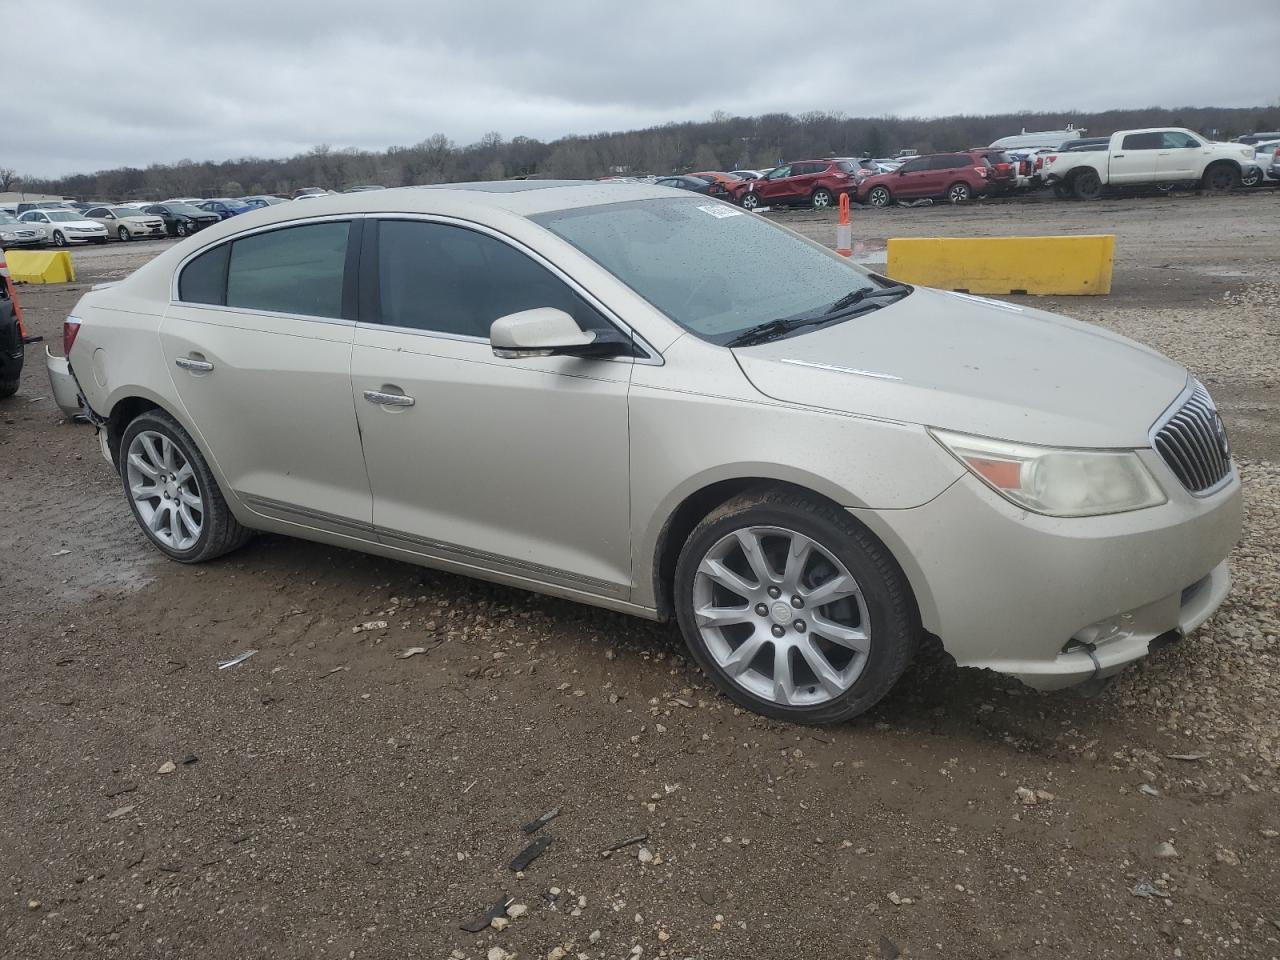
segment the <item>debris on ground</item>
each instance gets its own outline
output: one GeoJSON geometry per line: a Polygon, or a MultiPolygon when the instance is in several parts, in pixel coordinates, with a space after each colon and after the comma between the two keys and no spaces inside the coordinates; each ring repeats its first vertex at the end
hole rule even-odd
{"type": "Polygon", "coordinates": [[[352,631],[353,634],[359,634],[365,632],[384,630],[388,628],[388,622],[384,620],[376,620],[374,621],[369,621],[353,626],[352,631]]]}
{"type": "Polygon", "coordinates": [[[504,894],[500,899],[487,909],[482,917],[459,924],[461,930],[470,933],[478,933],[490,926],[493,919],[504,914],[508,906],[512,904],[515,898],[504,894]]]}
{"type": "Polygon", "coordinates": [[[253,649],[249,649],[224,661],[219,662],[217,666],[219,670],[221,670],[233,667],[247,660],[257,654],[259,650],[253,649]]]}
{"type": "Polygon", "coordinates": [[[601,856],[607,858],[614,852],[629,846],[647,841],[648,837],[648,833],[643,833],[638,835],[626,838],[600,850],[601,856]]]}
{"type": "Polygon", "coordinates": [[[1050,802],[1056,799],[1055,795],[1043,789],[1037,789],[1033,790],[1024,786],[1020,786],[1014,791],[1018,802],[1024,805],[1032,806],[1050,802]]]}
{"type": "Polygon", "coordinates": [[[1145,898],[1152,898],[1171,899],[1171,895],[1166,891],[1156,886],[1149,882],[1143,881],[1135,885],[1131,892],[1135,896],[1145,898]]]}
{"type": "Polygon", "coordinates": [[[521,829],[527,835],[531,835],[560,815],[561,809],[560,805],[551,809],[536,819],[525,824],[521,829]]]}
{"type": "Polygon", "coordinates": [[[395,655],[397,659],[404,660],[427,652],[427,648],[417,646],[406,648],[406,649],[395,655]]]}
{"type": "Polygon", "coordinates": [[[105,816],[105,820],[113,820],[125,816],[131,812],[136,808],[137,804],[131,804],[117,809],[110,812],[105,816]]]}
{"type": "Polygon", "coordinates": [[[1162,859],[1175,859],[1179,857],[1178,852],[1172,843],[1168,841],[1163,841],[1155,848],[1155,857],[1162,859]]]}
{"type": "Polygon", "coordinates": [[[543,835],[531,843],[512,859],[509,865],[511,870],[515,872],[523,871],[546,850],[554,838],[549,835],[543,835]]]}
{"type": "Polygon", "coordinates": [[[157,774],[162,775],[168,775],[174,773],[176,769],[176,765],[173,761],[167,760],[157,769],[157,774]]]}

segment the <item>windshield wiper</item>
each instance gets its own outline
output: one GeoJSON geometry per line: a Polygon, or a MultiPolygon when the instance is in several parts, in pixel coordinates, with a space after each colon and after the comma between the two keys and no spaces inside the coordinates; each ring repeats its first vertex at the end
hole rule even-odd
{"type": "Polygon", "coordinates": [[[767,321],[747,329],[727,342],[725,346],[734,347],[754,345],[778,338],[798,329],[834,321],[862,310],[882,306],[878,301],[891,297],[899,297],[910,293],[912,288],[901,284],[883,288],[860,288],[841,298],[822,311],[767,321]]]}

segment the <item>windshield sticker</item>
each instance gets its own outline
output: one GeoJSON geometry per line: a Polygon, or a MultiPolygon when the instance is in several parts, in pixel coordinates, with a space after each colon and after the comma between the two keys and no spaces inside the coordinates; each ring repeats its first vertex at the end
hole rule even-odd
{"type": "Polygon", "coordinates": [[[710,204],[706,205],[698,205],[698,209],[716,218],[724,218],[742,215],[744,211],[721,204],[710,204]]]}

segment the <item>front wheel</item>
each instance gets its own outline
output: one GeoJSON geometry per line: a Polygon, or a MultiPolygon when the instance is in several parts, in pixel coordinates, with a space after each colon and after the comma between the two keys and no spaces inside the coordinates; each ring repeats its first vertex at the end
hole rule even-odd
{"type": "Polygon", "coordinates": [[[880,208],[887,207],[892,201],[892,197],[890,192],[887,187],[881,186],[876,186],[871,189],[867,197],[867,201],[870,206],[880,208]]]}
{"type": "Polygon", "coordinates": [[[1202,183],[1203,189],[1212,193],[1225,193],[1235,188],[1241,181],[1240,172],[1237,167],[1221,164],[1210,168],[1205,174],[1202,183]]]}
{"type": "Polygon", "coordinates": [[[1256,167],[1251,167],[1241,175],[1241,186],[1248,188],[1256,187],[1263,179],[1263,174],[1260,168],[1256,167]]]}
{"type": "Polygon", "coordinates": [[[741,197],[740,205],[747,210],[755,210],[760,204],[760,197],[754,192],[748,192],[741,197]]]}
{"type": "Polygon", "coordinates": [[[118,239],[122,242],[126,242],[130,240],[130,235],[128,229],[122,226],[118,229],[117,233],[118,239]]]}
{"type": "Polygon", "coordinates": [[[819,188],[812,193],[811,200],[812,206],[816,209],[823,209],[828,208],[834,204],[834,197],[830,190],[823,188],[819,188]]]}
{"type": "Polygon", "coordinates": [[[187,235],[188,231],[187,225],[183,222],[178,222],[175,228],[175,232],[178,237],[184,237],[187,235]]]}
{"type": "Polygon", "coordinates": [[[69,246],[64,234],[60,231],[55,231],[52,238],[54,246],[61,248],[69,246]]]}
{"type": "Polygon", "coordinates": [[[960,182],[956,182],[949,187],[947,194],[947,199],[954,204],[968,201],[971,197],[971,192],[970,188],[966,183],[960,182]]]}
{"type": "Polygon", "coordinates": [[[861,714],[881,700],[907,667],[922,629],[905,577],[885,547],[843,510],[796,493],[766,489],[736,498],[714,511],[693,530],[678,559],[674,592],[678,622],[692,654],[706,674],[732,700],[762,715],[803,723],[832,723],[861,714]]]}
{"type": "Polygon", "coordinates": [[[151,410],[136,417],[125,430],[120,447],[120,470],[127,499],[137,522],[153,545],[171,558],[188,564],[206,561],[238,548],[250,539],[251,532],[239,524],[227,505],[205,459],[182,426],[164,411],[151,410]]]}

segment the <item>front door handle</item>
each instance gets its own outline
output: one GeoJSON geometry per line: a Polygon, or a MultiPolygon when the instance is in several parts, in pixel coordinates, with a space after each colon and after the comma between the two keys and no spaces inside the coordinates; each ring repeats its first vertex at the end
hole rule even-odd
{"type": "Polygon", "coordinates": [[[175,360],[175,365],[183,369],[196,372],[211,372],[214,368],[214,364],[207,361],[184,357],[180,357],[175,360]]]}
{"type": "Polygon", "coordinates": [[[370,390],[366,390],[362,393],[366,400],[377,405],[399,407],[413,407],[416,401],[413,397],[397,393],[370,390]]]}

